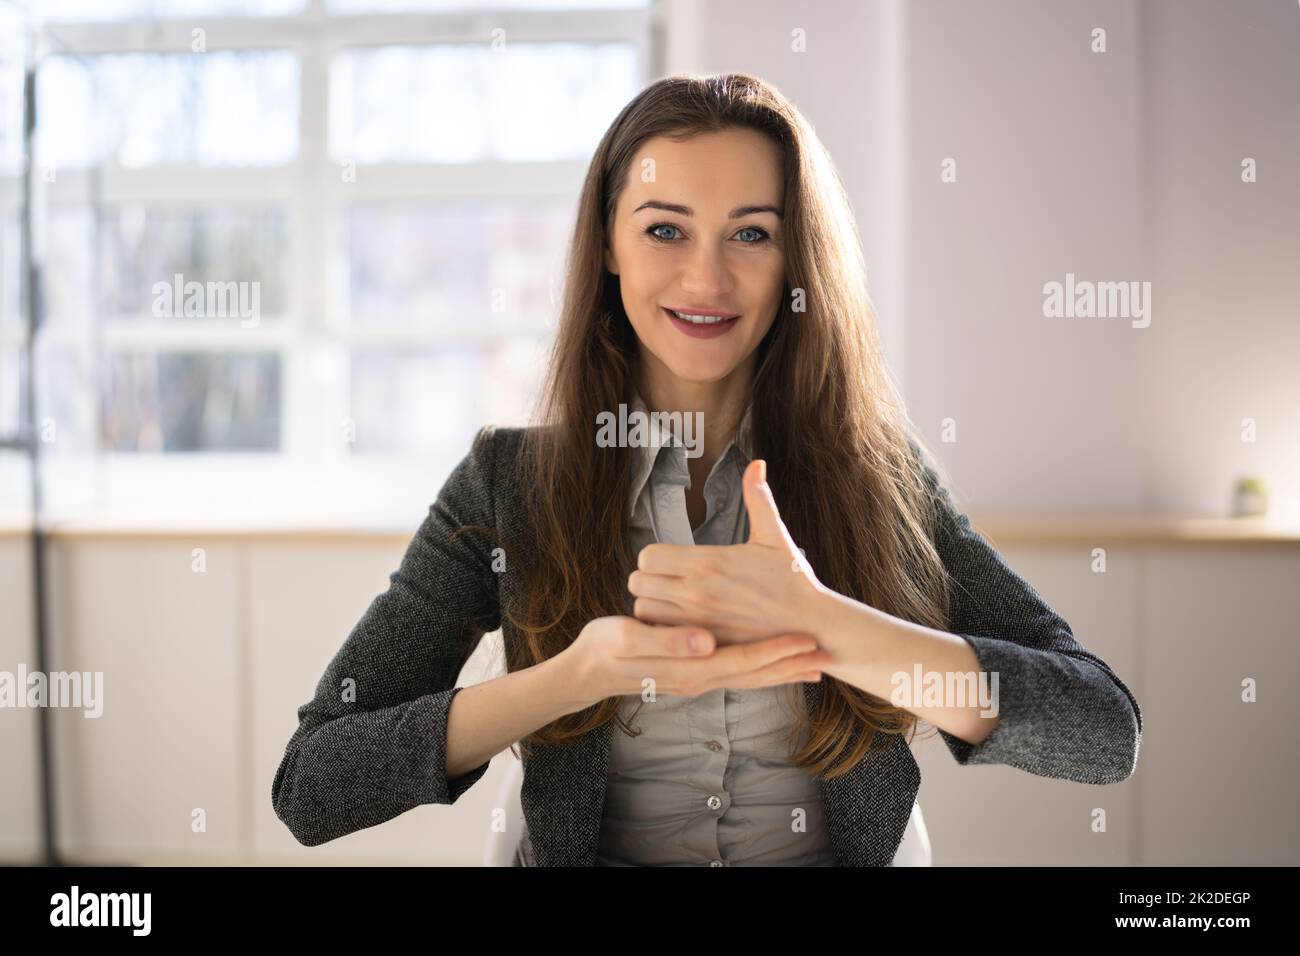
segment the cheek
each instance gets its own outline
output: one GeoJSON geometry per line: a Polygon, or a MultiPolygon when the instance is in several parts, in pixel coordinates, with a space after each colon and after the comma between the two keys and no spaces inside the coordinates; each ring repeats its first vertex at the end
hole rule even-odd
{"type": "Polygon", "coordinates": [[[625,246],[620,255],[620,285],[626,302],[630,307],[653,294],[660,280],[659,273],[664,272],[662,264],[636,243],[630,243],[625,246]]]}
{"type": "Polygon", "coordinates": [[[750,300],[760,304],[760,318],[757,331],[762,335],[770,328],[782,307],[785,294],[785,278],[783,260],[770,267],[764,268],[761,275],[755,278],[754,288],[758,290],[750,300]]]}
{"type": "Polygon", "coordinates": [[[621,295],[625,310],[636,331],[653,334],[663,325],[658,320],[662,318],[659,303],[672,297],[676,273],[666,264],[665,258],[639,253],[634,249],[631,253],[628,267],[624,270],[620,280],[621,295]]]}

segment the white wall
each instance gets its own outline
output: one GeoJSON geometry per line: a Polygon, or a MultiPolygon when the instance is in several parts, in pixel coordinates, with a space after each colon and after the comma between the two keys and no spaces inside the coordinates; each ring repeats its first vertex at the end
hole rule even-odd
{"type": "Polygon", "coordinates": [[[1206,510],[1223,505],[1224,489],[1237,471],[1251,469],[1273,473],[1276,495],[1289,495],[1291,514],[1300,512],[1300,229],[1300,4],[1286,0],[1227,3],[1164,1],[1150,5],[1144,24],[1149,104],[1145,120],[1144,208],[1150,224],[1152,278],[1162,289],[1164,322],[1147,344],[1141,374],[1150,425],[1143,434],[1150,480],[1146,504],[1155,509],[1206,510]],[[1258,420],[1258,444],[1243,446],[1238,437],[1242,417],[1258,420]],[[1245,156],[1258,161],[1258,182],[1248,185],[1240,182],[1240,164],[1245,156]]]}
{"type": "Polygon", "coordinates": [[[808,114],[842,172],[859,219],[885,346],[903,384],[912,417],[943,458],[959,502],[994,511],[1174,510],[1225,515],[1232,481],[1240,472],[1263,471],[1294,516],[1300,503],[1300,326],[1292,322],[1300,272],[1300,7],[1288,0],[1180,0],[1044,2],[1040,0],[939,0],[785,3],[775,0],[670,3],[669,70],[753,72],[771,81],[808,114]],[[1080,280],[1152,282],[1152,322],[1142,330],[1121,319],[1046,319],[1042,314],[1042,286],[1071,272],[1080,280]],[[1259,183],[1240,182],[1240,161],[1249,155],[1259,163],[1259,183]],[[1239,423],[1248,415],[1258,421],[1258,443],[1242,444],[1239,423]],[[790,52],[790,30],[807,30],[808,53],[790,52]],[[941,422],[955,419],[957,442],[941,446],[941,422]],[[957,183],[939,181],[945,158],[957,161],[957,183]],[[1106,30],[1107,53],[1091,52],[1092,30],[1106,30]]]}
{"type": "Polygon", "coordinates": [[[826,146],[848,192],[861,235],[871,295],[877,311],[882,342],[894,375],[902,381],[907,344],[904,326],[904,249],[901,239],[905,225],[904,69],[906,17],[904,0],[781,2],[770,0],[667,0],[664,72],[716,73],[733,71],[751,73],[774,85],[804,113],[826,146]],[[800,31],[804,52],[794,52],[795,31],[800,31]]]}

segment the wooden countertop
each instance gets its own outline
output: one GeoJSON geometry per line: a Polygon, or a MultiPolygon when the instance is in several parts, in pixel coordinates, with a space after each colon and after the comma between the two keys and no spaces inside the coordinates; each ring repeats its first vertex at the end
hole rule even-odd
{"type": "MultiPolygon", "coordinates": [[[[1026,515],[970,512],[971,525],[998,547],[1016,545],[1060,545],[1109,546],[1129,544],[1261,543],[1300,544],[1300,522],[1286,522],[1265,518],[1219,518],[1173,515],[1098,513],[1026,515]]],[[[63,540],[100,539],[133,540],[189,538],[369,542],[405,543],[411,539],[421,518],[407,525],[329,525],[257,523],[207,524],[200,520],[183,523],[129,523],[87,519],[57,523],[48,530],[51,538],[63,540]]],[[[29,536],[30,525],[15,519],[0,519],[0,539],[14,539],[29,536]]]]}
{"type": "Polygon", "coordinates": [[[1154,543],[1158,544],[1247,542],[1300,544],[1300,522],[1265,518],[1202,517],[1166,514],[1053,514],[1052,515],[969,514],[972,526],[998,544],[1082,544],[1089,545],[1154,543]]]}

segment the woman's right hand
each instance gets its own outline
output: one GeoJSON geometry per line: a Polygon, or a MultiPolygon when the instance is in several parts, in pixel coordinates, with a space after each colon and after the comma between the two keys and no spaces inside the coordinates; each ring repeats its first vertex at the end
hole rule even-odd
{"type": "Polygon", "coordinates": [[[609,697],[644,693],[646,679],[652,679],[655,694],[694,697],[720,687],[751,689],[793,682],[821,680],[821,668],[832,662],[830,653],[820,649],[811,635],[787,634],[747,643],[717,646],[714,636],[702,627],[653,625],[629,616],[607,616],[590,621],[572,644],[554,659],[567,665],[577,696],[591,705],[609,697]],[[698,638],[698,647],[691,647],[691,636],[698,638]]]}

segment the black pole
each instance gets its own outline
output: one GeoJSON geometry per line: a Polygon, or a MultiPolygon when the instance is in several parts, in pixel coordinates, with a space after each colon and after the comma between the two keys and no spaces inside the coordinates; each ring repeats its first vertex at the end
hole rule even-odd
{"type": "MultiPolygon", "coordinates": [[[[31,544],[36,668],[41,674],[48,674],[48,630],[46,565],[47,539],[42,520],[40,441],[36,426],[36,377],[35,342],[43,312],[40,292],[39,269],[32,252],[33,203],[35,184],[33,137],[36,121],[35,66],[30,42],[24,64],[24,110],[22,144],[24,178],[20,238],[21,301],[26,320],[24,399],[21,403],[18,443],[28,454],[32,516],[31,544]]],[[[38,707],[38,721],[41,797],[42,863],[47,866],[63,866],[57,847],[55,786],[53,768],[52,720],[49,707],[38,707]]]]}

